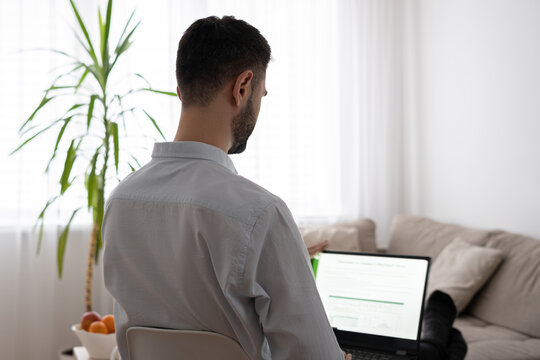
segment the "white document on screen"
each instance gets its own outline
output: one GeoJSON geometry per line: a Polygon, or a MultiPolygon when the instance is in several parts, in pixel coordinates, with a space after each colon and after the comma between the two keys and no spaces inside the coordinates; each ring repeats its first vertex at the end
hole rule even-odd
{"type": "Polygon", "coordinates": [[[428,264],[426,260],[371,256],[360,256],[340,254],[322,253],[319,259],[316,279],[317,285],[323,304],[331,325],[341,330],[413,340],[417,337],[428,264]]]}

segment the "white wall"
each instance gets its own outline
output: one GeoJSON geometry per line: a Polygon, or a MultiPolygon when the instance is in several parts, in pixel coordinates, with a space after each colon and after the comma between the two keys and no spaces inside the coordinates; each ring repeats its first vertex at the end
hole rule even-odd
{"type": "Polygon", "coordinates": [[[408,162],[414,164],[415,174],[408,174],[417,182],[412,186],[415,199],[410,201],[408,211],[441,220],[479,228],[500,228],[540,238],[540,0],[469,0],[449,1],[420,0],[411,3],[417,32],[416,57],[416,118],[412,127],[415,131],[409,148],[414,150],[408,162]]]}

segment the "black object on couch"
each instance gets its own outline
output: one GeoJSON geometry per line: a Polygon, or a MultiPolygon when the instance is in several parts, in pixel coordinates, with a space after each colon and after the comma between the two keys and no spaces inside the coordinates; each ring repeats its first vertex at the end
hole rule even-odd
{"type": "Polygon", "coordinates": [[[460,331],[452,327],[457,314],[457,309],[451,297],[442,291],[436,290],[431,295],[428,300],[424,311],[423,330],[420,345],[419,354],[421,360],[463,360],[467,352],[467,345],[460,331]]]}

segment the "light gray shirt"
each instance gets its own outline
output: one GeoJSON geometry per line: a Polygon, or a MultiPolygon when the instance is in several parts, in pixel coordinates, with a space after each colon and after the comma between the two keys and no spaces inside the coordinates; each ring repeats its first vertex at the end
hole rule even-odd
{"type": "Polygon", "coordinates": [[[131,326],[140,326],[213,331],[235,339],[252,359],[301,359],[342,360],[343,356],[327,318],[317,291],[307,251],[290,211],[282,200],[254,183],[238,175],[230,158],[220,149],[210,145],[194,142],[155,143],[151,161],[119,184],[108,199],[103,224],[105,285],[115,299],[114,312],[116,323],[118,349],[123,359],[127,359],[126,330],[131,326]]]}

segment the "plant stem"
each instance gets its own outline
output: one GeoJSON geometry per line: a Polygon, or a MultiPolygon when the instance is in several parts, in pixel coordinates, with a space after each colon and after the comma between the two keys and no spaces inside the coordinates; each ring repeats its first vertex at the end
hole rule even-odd
{"type": "Polygon", "coordinates": [[[91,296],[92,288],[93,264],[96,249],[97,237],[97,230],[98,226],[97,221],[94,221],[91,235],[90,244],[90,248],[87,263],[86,287],[85,292],[85,298],[86,310],[87,312],[92,311],[92,300],[91,296]]]}
{"type": "MultiPolygon", "coordinates": [[[[86,312],[92,311],[92,289],[93,267],[97,248],[98,230],[98,223],[101,219],[94,218],[93,227],[91,236],[90,247],[88,257],[86,281],[85,296],[86,312]]],[[[104,190],[106,173],[109,154],[109,135],[107,115],[108,109],[106,105],[106,95],[103,87],[103,97],[104,113],[103,118],[105,129],[105,136],[104,140],[105,150],[103,167],[100,175],[103,181],[101,181],[98,187],[103,187],[104,190]]],[[[101,197],[104,192],[100,191],[99,192],[101,197]]],[[[99,211],[95,212],[99,214],[99,211]]]]}

